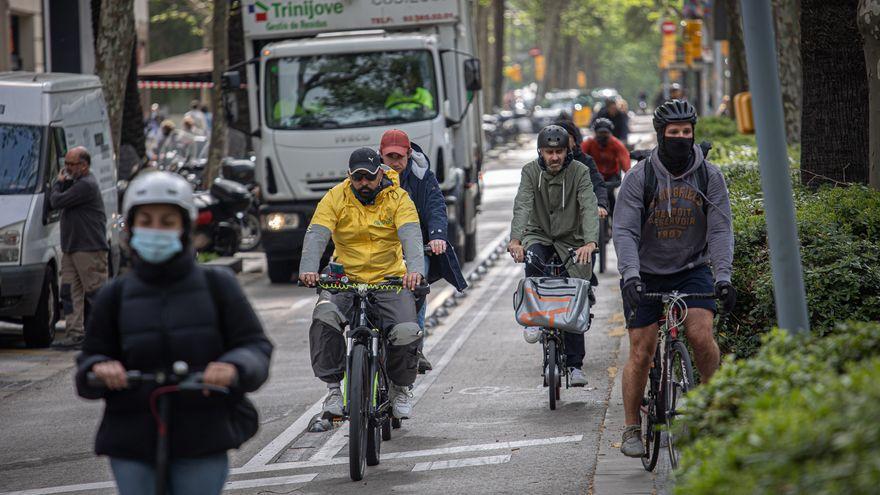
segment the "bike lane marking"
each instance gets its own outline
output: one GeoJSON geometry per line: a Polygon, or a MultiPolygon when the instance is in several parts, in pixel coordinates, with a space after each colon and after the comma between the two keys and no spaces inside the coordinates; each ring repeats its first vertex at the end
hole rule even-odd
{"type": "Polygon", "coordinates": [[[504,455],[479,457],[418,463],[413,467],[412,472],[419,472],[435,470],[450,469],[465,467],[480,466],[508,463],[511,459],[511,453],[504,455]]]}

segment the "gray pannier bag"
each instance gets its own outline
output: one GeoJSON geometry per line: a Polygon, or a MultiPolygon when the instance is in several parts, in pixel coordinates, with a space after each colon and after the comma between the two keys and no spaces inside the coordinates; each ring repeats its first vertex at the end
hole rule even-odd
{"type": "Polygon", "coordinates": [[[590,327],[591,321],[589,292],[590,288],[589,280],[573,278],[527,277],[520,281],[513,300],[517,323],[523,326],[553,328],[572,333],[585,333],[590,327]]]}

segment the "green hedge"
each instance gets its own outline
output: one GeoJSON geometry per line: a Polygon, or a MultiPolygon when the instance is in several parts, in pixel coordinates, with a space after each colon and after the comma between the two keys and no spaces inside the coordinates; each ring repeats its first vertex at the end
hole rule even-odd
{"type": "Polygon", "coordinates": [[[774,493],[847,494],[875,493],[880,481],[880,431],[876,424],[880,409],[880,323],[850,323],[836,326],[829,336],[790,337],[776,330],[764,339],[764,345],[752,359],[734,361],[730,356],[710,383],[697,388],[683,402],[677,424],[678,444],[682,449],[681,465],[676,474],[676,493],[695,494],[729,493],[734,494],[774,493]]]}

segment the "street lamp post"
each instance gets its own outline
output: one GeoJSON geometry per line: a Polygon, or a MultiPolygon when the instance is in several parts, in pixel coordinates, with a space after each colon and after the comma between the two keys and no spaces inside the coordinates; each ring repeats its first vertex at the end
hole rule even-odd
{"type": "Polygon", "coordinates": [[[749,83],[751,90],[762,187],[769,242],[775,301],[778,325],[790,333],[809,332],[809,325],[802,271],[795,214],[787,151],[772,13],[770,2],[765,0],[741,0],[744,38],[747,60],[749,83]]]}

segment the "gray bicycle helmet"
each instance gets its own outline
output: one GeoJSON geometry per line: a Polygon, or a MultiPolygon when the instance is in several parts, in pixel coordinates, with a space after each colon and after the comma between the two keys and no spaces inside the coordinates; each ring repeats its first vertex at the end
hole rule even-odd
{"type": "Polygon", "coordinates": [[[669,123],[679,123],[688,122],[695,126],[697,122],[697,117],[695,108],[689,102],[675,99],[664,102],[654,111],[653,122],[654,129],[658,132],[663,131],[669,123]]]}
{"type": "Polygon", "coordinates": [[[123,201],[123,217],[128,219],[134,207],[149,204],[169,204],[177,206],[186,212],[191,222],[196,220],[199,213],[194,201],[192,186],[183,178],[179,175],[163,171],[155,171],[141,174],[130,183],[125,193],[123,201]]]}
{"type": "Polygon", "coordinates": [[[597,132],[602,129],[605,129],[609,131],[614,131],[614,124],[610,119],[606,118],[597,118],[593,123],[591,127],[594,132],[597,132]]]}
{"type": "Polygon", "coordinates": [[[568,148],[569,133],[564,128],[558,125],[548,125],[542,129],[538,135],[537,146],[539,150],[543,148],[568,148]]]}

